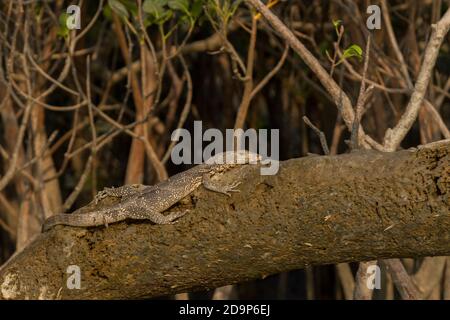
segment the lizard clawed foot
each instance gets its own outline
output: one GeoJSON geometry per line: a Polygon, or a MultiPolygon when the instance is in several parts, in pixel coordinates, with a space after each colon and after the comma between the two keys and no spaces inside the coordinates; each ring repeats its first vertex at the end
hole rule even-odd
{"type": "Polygon", "coordinates": [[[174,224],[178,222],[178,219],[186,214],[191,210],[187,209],[186,210],[179,212],[172,213],[167,216],[167,217],[169,220],[168,224],[174,224]]]}
{"type": "Polygon", "coordinates": [[[230,197],[231,197],[231,192],[240,192],[240,190],[239,189],[235,189],[243,182],[239,182],[239,181],[226,186],[223,186],[223,188],[221,188],[220,192],[230,197]]]}

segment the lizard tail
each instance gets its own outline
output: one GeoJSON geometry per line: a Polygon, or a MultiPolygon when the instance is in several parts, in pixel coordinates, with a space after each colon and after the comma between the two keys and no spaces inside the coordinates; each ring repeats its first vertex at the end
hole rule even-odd
{"type": "MultiPolygon", "coordinates": [[[[45,232],[57,225],[65,225],[79,227],[86,227],[106,225],[112,222],[116,222],[109,219],[105,219],[105,217],[97,212],[91,212],[93,213],[73,214],[60,214],[49,217],[44,223],[42,227],[42,232],[45,232]]],[[[121,220],[117,216],[116,219],[121,220]]]]}
{"type": "Polygon", "coordinates": [[[63,214],[59,214],[50,217],[46,219],[42,227],[42,232],[46,232],[47,231],[56,225],[63,224],[65,224],[69,222],[70,218],[66,217],[69,215],[63,214]]]}

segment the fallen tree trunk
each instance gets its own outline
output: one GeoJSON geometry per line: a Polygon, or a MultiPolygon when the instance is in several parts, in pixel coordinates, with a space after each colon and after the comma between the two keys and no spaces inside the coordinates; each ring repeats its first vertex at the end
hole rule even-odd
{"type": "Polygon", "coordinates": [[[85,229],[59,226],[37,237],[35,241],[5,264],[0,271],[1,298],[59,298],[66,299],[83,298],[96,299],[153,297],[198,289],[206,289],[259,278],[276,273],[316,265],[384,258],[450,255],[450,143],[441,143],[414,150],[386,153],[368,151],[335,156],[302,158],[281,162],[279,174],[272,176],[261,176],[258,166],[245,166],[228,173],[223,177],[224,181],[242,179],[241,192],[230,198],[207,191],[201,188],[172,210],[191,208],[191,212],[174,225],[154,225],[143,222],[125,222],[103,227],[85,229]],[[79,266],[81,273],[81,289],[68,289],[66,283],[69,276],[66,269],[71,265],[79,266]]]}

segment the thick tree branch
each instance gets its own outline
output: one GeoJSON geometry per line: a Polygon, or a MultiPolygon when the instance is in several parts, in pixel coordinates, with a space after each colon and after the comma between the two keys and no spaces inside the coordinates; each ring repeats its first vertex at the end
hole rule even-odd
{"type": "Polygon", "coordinates": [[[37,237],[34,242],[0,268],[0,292],[2,298],[94,298],[99,299],[152,297],[198,289],[205,289],[259,278],[276,273],[316,265],[387,258],[450,255],[450,170],[450,140],[413,150],[385,153],[370,151],[358,152],[337,156],[314,156],[281,162],[279,174],[272,176],[261,176],[258,166],[244,166],[228,173],[222,177],[225,183],[238,178],[243,181],[240,193],[229,198],[200,189],[177,205],[173,210],[190,208],[191,212],[174,225],[154,225],[143,222],[122,222],[105,227],[85,229],[59,226],[37,237]],[[66,288],[68,265],[78,265],[81,271],[81,290],[66,288]]]}

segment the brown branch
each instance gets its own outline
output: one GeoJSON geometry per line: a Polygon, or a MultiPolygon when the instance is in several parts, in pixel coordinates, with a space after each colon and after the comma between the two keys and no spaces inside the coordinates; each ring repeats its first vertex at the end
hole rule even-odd
{"type": "Polygon", "coordinates": [[[446,300],[450,300],[450,257],[446,257],[446,262],[443,287],[444,287],[444,294],[443,298],[446,300]]]}
{"type": "Polygon", "coordinates": [[[381,261],[386,267],[390,273],[395,286],[404,300],[416,300],[420,298],[420,295],[418,291],[416,286],[406,271],[400,259],[386,259],[381,261]]]}
{"type": "Polygon", "coordinates": [[[441,142],[421,147],[414,151],[406,150],[390,153],[363,151],[337,156],[309,157],[280,162],[280,172],[274,176],[261,176],[259,166],[244,166],[228,173],[222,177],[224,184],[245,177],[238,193],[229,198],[200,189],[172,210],[192,209],[190,213],[172,225],[153,225],[149,223],[122,222],[105,227],[87,229],[66,227],[57,227],[41,235],[29,246],[0,269],[1,294],[3,298],[55,298],[59,294],[59,298],[127,298],[150,297],[222,286],[313,265],[402,257],[441,256],[450,254],[449,234],[450,218],[448,211],[450,148],[450,142],[441,142]],[[66,288],[67,266],[75,264],[81,268],[82,290],[70,290],[66,288]]]}
{"type": "Polygon", "coordinates": [[[67,198],[62,206],[61,210],[58,212],[64,212],[71,208],[71,207],[77,198],[85,184],[90,172],[93,160],[93,154],[91,154],[91,155],[88,159],[85,165],[85,168],[82,173],[77,184],[73,190],[67,198]]]}
{"type": "Polygon", "coordinates": [[[370,289],[367,285],[367,281],[370,275],[367,271],[368,267],[373,265],[377,265],[377,260],[372,260],[374,261],[361,262],[359,265],[355,281],[354,300],[371,300],[373,293],[373,289],[370,289]]]}
{"type": "Polygon", "coordinates": [[[19,152],[22,145],[23,140],[30,116],[32,107],[30,103],[26,108],[23,116],[21,125],[19,129],[16,144],[12,155],[11,160],[8,164],[8,168],[7,170],[0,180],[0,191],[2,191],[14,176],[14,174],[16,171],[17,161],[19,156],[19,152]]]}
{"type": "Polygon", "coordinates": [[[253,74],[255,59],[255,51],[257,31],[257,19],[253,17],[252,24],[250,42],[248,50],[247,60],[245,68],[246,72],[244,82],[244,90],[240,105],[237,114],[235,122],[234,129],[243,128],[250,104],[252,98],[253,84],[253,74]]]}
{"type": "Polygon", "coordinates": [[[338,274],[343,293],[346,300],[352,300],[353,298],[353,293],[355,286],[355,281],[349,264],[347,263],[340,263],[335,266],[336,268],[337,274],[338,274]]]}
{"type": "Polygon", "coordinates": [[[450,28],[450,7],[445,14],[437,24],[432,25],[432,34],[425,50],[424,56],[421,68],[416,82],[415,87],[404,113],[395,127],[386,131],[384,142],[384,147],[389,151],[395,151],[414,123],[425,96],[439,52],[441,46],[450,28]]]}
{"type": "MultiPolygon", "coordinates": [[[[167,176],[167,172],[155,152],[152,145],[148,141],[147,137],[144,135],[143,124],[134,127],[134,132],[138,137],[142,137],[142,139],[133,139],[128,161],[126,183],[138,183],[143,181],[136,181],[136,177],[140,175],[142,177],[143,172],[144,160],[143,156],[145,151],[154,168],[159,180],[164,180],[167,176]]],[[[125,61],[129,67],[130,77],[133,96],[136,109],[136,121],[138,122],[144,119],[144,102],[140,87],[137,78],[136,72],[131,69],[131,58],[128,51],[129,51],[126,38],[121,25],[120,19],[113,13],[113,25],[118,36],[118,41],[125,61]]]]}
{"type": "Polygon", "coordinates": [[[363,109],[366,102],[370,94],[373,89],[373,86],[370,86],[366,91],[366,79],[369,62],[370,54],[371,34],[369,33],[367,40],[363,71],[362,77],[359,94],[356,105],[355,110],[355,115],[352,127],[351,134],[351,146],[353,150],[359,148],[359,137],[358,133],[361,126],[361,122],[363,114],[363,109]]]}
{"type": "MultiPolygon", "coordinates": [[[[177,129],[182,128],[188,116],[191,109],[193,92],[193,88],[192,79],[190,74],[189,69],[182,55],[179,55],[179,58],[183,67],[185,71],[185,75],[187,84],[187,91],[186,100],[177,125],[177,129]]],[[[161,161],[162,163],[166,163],[169,159],[171,155],[171,152],[179,138],[172,140],[163,157],[161,161]]]]}
{"type": "MultiPolygon", "coordinates": [[[[320,64],[320,63],[283,22],[275,15],[259,0],[246,0],[262,14],[279,34],[303,60],[306,64],[314,73],[330,95],[342,114],[342,117],[348,129],[351,130],[353,124],[354,118],[353,106],[348,96],[320,64]]],[[[383,149],[375,141],[365,134],[361,128],[359,132],[363,146],[368,148],[368,143],[373,146],[377,146],[377,149],[383,149]]]]}
{"type": "Polygon", "coordinates": [[[443,136],[447,139],[450,139],[450,131],[447,127],[439,113],[436,109],[428,100],[424,99],[423,104],[433,119],[436,123],[443,136]]]}
{"type": "MultiPolygon", "coordinates": [[[[144,147],[143,142],[137,139],[132,139],[131,147],[129,152],[125,181],[126,184],[141,183],[143,182],[144,163],[144,147]]],[[[132,90],[132,94],[136,112],[136,121],[140,121],[144,115],[144,100],[138,80],[137,76],[137,72],[133,70],[129,67],[128,71],[129,79],[132,90]]],[[[112,14],[113,20],[113,27],[114,27],[121,52],[127,66],[131,66],[131,49],[127,42],[127,38],[122,28],[122,24],[120,18],[114,13],[112,14]]],[[[134,126],[133,132],[138,136],[144,136],[144,124],[134,126]]]]}
{"type": "Polygon", "coordinates": [[[258,83],[252,91],[251,94],[250,99],[253,99],[256,94],[276,75],[283,65],[288,55],[289,50],[289,46],[287,44],[279,61],[275,67],[258,83]]]}
{"type": "Polygon", "coordinates": [[[426,257],[423,261],[421,265],[419,270],[415,273],[413,277],[413,281],[421,294],[422,298],[426,299],[430,294],[434,288],[438,285],[442,278],[442,275],[445,269],[445,264],[448,257],[426,257]]]}
{"type": "Polygon", "coordinates": [[[319,129],[314,125],[312,123],[307,116],[303,116],[303,120],[307,126],[308,125],[318,136],[322,147],[322,149],[325,155],[329,155],[330,153],[328,145],[326,139],[325,134],[319,129]]]}
{"type": "Polygon", "coordinates": [[[392,25],[390,18],[389,11],[386,0],[381,0],[382,13],[383,19],[384,19],[388,37],[397,59],[400,65],[401,71],[403,73],[403,77],[406,82],[408,87],[412,88],[413,86],[411,79],[408,72],[408,67],[405,61],[402,53],[399,47],[392,25]]]}

